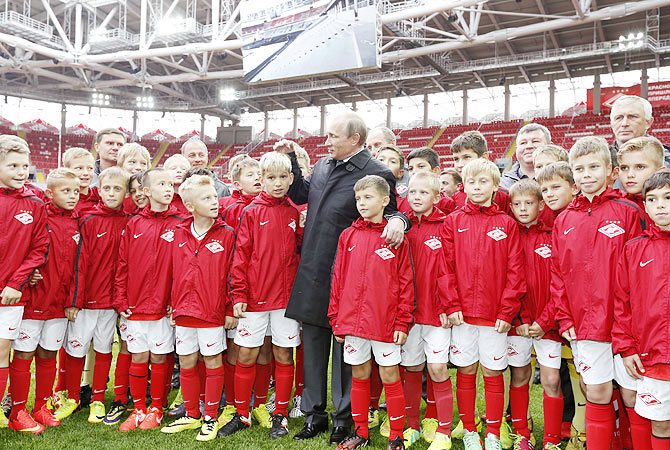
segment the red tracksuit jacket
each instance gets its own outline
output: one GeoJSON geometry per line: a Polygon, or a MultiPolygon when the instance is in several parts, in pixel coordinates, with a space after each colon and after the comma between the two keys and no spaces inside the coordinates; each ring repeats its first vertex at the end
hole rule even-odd
{"type": "MultiPolygon", "coordinates": [[[[503,212],[511,217],[513,217],[510,204],[511,202],[508,191],[501,187],[498,188],[493,199],[493,203],[503,212]]],[[[454,202],[456,209],[460,209],[464,207],[467,200],[467,196],[464,190],[463,184],[459,189],[451,198],[454,202]]]]}
{"type": "Polygon", "coordinates": [[[172,316],[175,320],[183,316],[194,318],[223,327],[226,315],[233,316],[229,287],[230,272],[235,244],[235,232],[219,218],[202,240],[196,240],[191,231],[192,218],[178,225],[172,247],[172,276],[171,303],[173,310],[172,316]]]}
{"type": "Polygon", "coordinates": [[[613,351],[627,357],[638,353],[646,370],[645,376],[667,380],[670,373],[670,278],[667,271],[670,266],[670,232],[661,230],[652,221],[643,235],[628,242],[624,247],[618,262],[616,277],[616,286],[614,310],[615,321],[612,330],[613,351]]]}
{"type": "Polygon", "coordinates": [[[172,203],[171,204],[177,211],[177,215],[185,219],[192,217],[192,215],[186,208],[180,196],[177,192],[177,187],[175,187],[175,191],[172,203]]]}
{"type": "Polygon", "coordinates": [[[115,291],[114,308],[119,312],[130,309],[132,313],[129,320],[157,320],[165,315],[170,296],[172,270],[171,265],[171,247],[174,243],[176,227],[185,220],[178,216],[176,208],[170,206],[165,212],[155,212],[146,207],[128,222],[122,236],[119,249],[119,260],[115,280],[115,291]]]}
{"type": "Polygon", "coordinates": [[[231,195],[227,197],[223,197],[218,199],[219,207],[219,211],[220,213],[224,210],[229,206],[236,202],[240,198],[242,194],[240,190],[234,189],[231,194],[231,195]]]}
{"type": "Polygon", "coordinates": [[[78,217],[83,218],[94,212],[96,206],[101,200],[97,187],[89,187],[89,193],[87,194],[80,193],[79,200],[76,207],[74,211],[78,217]]]}
{"type": "Polygon", "coordinates": [[[118,264],[119,246],[124,229],[130,218],[122,209],[115,210],[106,207],[101,201],[90,215],[81,219],[79,227],[80,237],[74,268],[74,281],[71,286],[68,305],[82,309],[113,309],[115,275],[118,264]]]}
{"type": "MultiPolygon", "coordinates": [[[[20,302],[11,306],[24,306],[30,301],[30,291],[26,287],[35,270],[45,264],[49,249],[49,239],[47,229],[47,219],[45,205],[30,189],[23,187],[19,189],[0,188],[0,253],[3,262],[0,266],[0,291],[6,286],[23,292],[20,302]]],[[[9,306],[0,304],[0,307],[9,306]]]]}
{"type": "Polygon", "coordinates": [[[421,223],[411,210],[408,214],[407,218],[411,221],[412,226],[406,235],[411,251],[413,263],[417,269],[414,274],[415,278],[415,300],[416,308],[413,315],[416,323],[440,327],[441,323],[439,319],[439,314],[446,313],[448,306],[448,276],[446,270],[446,262],[443,247],[443,237],[442,228],[446,215],[436,207],[430,215],[422,217],[421,223]]]}
{"type": "Polygon", "coordinates": [[[520,299],[526,292],[525,275],[523,271],[523,256],[517,222],[497,208],[495,204],[489,207],[483,207],[467,202],[463,208],[447,216],[444,225],[446,259],[450,289],[448,315],[461,310],[466,322],[477,325],[494,325],[496,320],[500,319],[511,324],[520,309],[520,299]]]}
{"type": "Polygon", "coordinates": [[[328,315],[333,332],[336,336],[354,336],[384,342],[393,342],[394,330],[408,333],[413,323],[413,312],[415,308],[415,293],[413,265],[408,242],[405,239],[398,249],[389,248],[384,240],[380,237],[387,223],[385,219],[379,224],[365,221],[360,217],[340,235],[331,286],[331,296],[328,315]]]}
{"type": "Polygon", "coordinates": [[[76,252],[80,238],[77,216],[71,212],[58,207],[49,202],[47,206],[47,222],[49,229],[50,251],[45,265],[39,269],[43,279],[34,286],[29,287],[31,301],[22,314],[24,319],[45,320],[65,317],[63,308],[68,305],[68,297],[73,278],[76,252]]]}
{"type": "Polygon", "coordinates": [[[630,202],[635,204],[638,208],[641,216],[643,220],[642,227],[643,232],[649,224],[653,223],[652,219],[647,214],[643,199],[642,194],[631,194],[625,193],[620,191],[620,193],[624,199],[630,202]]]}
{"type": "Polygon", "coordinates": [[[240,222],[240,218],[244,210],[252,201],[258,197],[257,195],[245,195],[238,191],[234,191],[238,193],[234,202],[227,201],[227,205],[223,209],[221,200],[232,198],[230,197],[226,197],[219,200],[219,215],[224,222],[234,230],[238,229],[240,222]]]}
{"type": "Polygon", "coordinates": [[[595,197],[591,203],[582,195],[578,196],[555,221],[552,242],[552,273],[551,290],[552,300],[556,306],[556,316],[561,334],[573,326],[578,340],[592,340],[611,343],[611,330],[613,321],[614,281],[618,259],[626,242],[641,233],[641,219],[637,207],[624,199],[609,186],[600,196],[595,197]]]}
{"type": "Polygon", "coordinates": [[[299,214],[296,207],[287,196],[277,199],[262,191],[255,200],[243,210],[238,231],[233,266],[231,272],[231,293],[234,304],[247,303],[247,311],[268,311],[286,308],[297,271],[302,231],[298,226],[299,214]]]}

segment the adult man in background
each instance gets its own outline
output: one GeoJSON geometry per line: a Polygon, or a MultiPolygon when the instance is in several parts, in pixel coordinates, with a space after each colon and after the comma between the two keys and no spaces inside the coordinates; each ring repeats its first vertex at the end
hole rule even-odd
{"type": "MultiPolygon", "coordinates": [[[[182,145],[181,150],[182,155],[188,160],[192,168],[200,168],[207,169],[209,155],[207,145],[200,139],[195,137],[188,140],[182,145]]],[[[213,173],[212,174],[218,198],[227,197],[231,195],[230,188],[213,173]]]]}
{"type": "Polygon", "coordinates": [[[533,152],[538,148],[544,145],[551,143],[551,136],[550,132],[545,126],[535,123],[531,123],[522,127],[517,134],[516,141],[516,156],[517,160],[512,167],[512,168],[503,174],[500,181],[500,187],[508,190],[516,182],[524,178],[534,178],[535,176],[533,161],[533,152]]]}
{"type": "Polygon", "coordinates": [[[110,167],[116,166],[117,162],[117,155],[120,148],[126,143],[126,139],[124,133],[115,128],[106,128],[99,131],[96,135],[94,141],[94,148],[98,159],[95,162],[95,171],[96,179],[100,172],[110,167]]]}
{"type": "MultiPolygon", "coordinates": [[[[382,127],[377,127],[369,131],[366,141],[366,146],[371,153],[373,158],[376,158],[376,154],[382,146],[389,145],[396,146],[397,139],[393,131],[386,127],[380,126],[382,127]]],[[[404,196],[406,191],[409,180],[409,170],[405,166],[403,177],[397,181],[397,193],[398,193],[404,196]]]]}

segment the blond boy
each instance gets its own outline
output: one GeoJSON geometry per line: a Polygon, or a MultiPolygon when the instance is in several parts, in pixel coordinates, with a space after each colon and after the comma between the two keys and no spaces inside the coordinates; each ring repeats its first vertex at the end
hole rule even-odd
{"type": "Polygon", "coordinates": [[[95,176],[95,161],[90,151],[83,148],[75,147],[67,149],[63,156],[63,165],[76,173],[80,181],[80,191],[79,202],[74,211],[81,217],[88,215],[93,210],[100,200],[97,188],[91,186],[95,176]]]}
{"type": "Polygon", "coordinates": [[[127,143],[121,147],[117,155],[117,166],[125,170],[131,175],[148,170],[151,166],[151,158],[147,148],[137,143],[127,143]]]}

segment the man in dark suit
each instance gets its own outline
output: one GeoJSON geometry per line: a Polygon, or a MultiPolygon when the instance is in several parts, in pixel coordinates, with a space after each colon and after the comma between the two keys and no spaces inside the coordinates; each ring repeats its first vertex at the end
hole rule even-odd
{"type": "Polygon", "coordinates": [[[367,175],[378,175],[387,180],[391,189],[391,200],[385,212],[389,222],[383,234],[390,245],[399,245],[409,224],[405,217],[397,212],[394,176],[386,167],[374,159],[365,147],[367,128],[361,117],[350,111],[334,118],[329,125],[327,142],[330,156],[320,159],[307,179],[303,179],[294,151],[296,144],[289,141],[280,141],[274,148],[288,154],[291,159],[294,181],[289,191],[290,198],[298,204],[309,203],[300,261],[286,315],[303,323],[304,369],[305,377],[301,408],[306,416],[304,428],[293,437],[297,440],[308,439],[328,430],[328,416],[325,411],[327,399],[327,369],[332,346],[332,367],[331,390],[335,411],[332,415],[333,428],[329,442],[338,443],[350,433],[352,420],[350,399],[351,367],[343,362],[343,345],[334,341],[327,317],[330,295],[332,270],[340,234],[358,217],[353,188],[357,181],[367,175]]]}

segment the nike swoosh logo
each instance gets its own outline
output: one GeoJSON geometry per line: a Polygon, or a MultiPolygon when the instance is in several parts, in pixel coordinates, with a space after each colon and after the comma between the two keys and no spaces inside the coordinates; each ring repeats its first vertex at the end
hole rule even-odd
{"type": "Polygon", "coordinates": [[[291,336],[287,339],[291,340],[295,338],[296,337],[298,336],[296,335],[292,336],[291,336]]]}
{"type": "Polygon", "coordinates": [[[385,354],[383,354],[383,357],[387,357],[391,355],[392,354],[394,353],[392,351],[391,353],[385,354]]]}
{"type": "Polygon", "coordinates": [[[495,357],[493,358],[495,362],[496,361],[501,360],[504,356],[505,355],[499,357],[495,357]]]}
{"type": "Polygon", "coordinates": [[[575,227],[572,227],[564,231],[564,235],[566,235],[572,231],[575,227]]]}
{"type": "Polygon", "coordinates": [[[156,343],[156,346],[159,347],[163,345],[163,343],[156,343]]]}
{"type": "Polygon", "coordinates": [[[651,259],[645,262],[644,263],[640,262],[640,267],[644,267],[651,262],[654,261],[654,258],[651,259]]]}
{"type": "Polygon", "coordinates": [[[357,246],[355,245],[349,248],[348,249],[349,253],[350,252],[357,246]]]}
{"type": "Polygon", "coordinates": [[[263,226],[268,223],[269,223],[269,220],[264,222],[262,221],[261,220],[260,225],[263,226]]]}
{"type": "Polygon", "coordinates": [[[141,234],[134,234],[134,238],[136,239],[142,235],[144,233],[139,233],[141,234]]]}
{"type": "Polygon", "coordinates": [[[104,232],[100,234],[97,234],[98,239],[99,238],[108,233],[106,232],[104,232]]]}
{"type": "Polygon", "coordinates": [[[469,228],[465,228],[465,229],[458,228],[457,231],[460,233],[464,232],[468,230],[469,230],[469,228]]]}
{"type": "Polygon", "coordinates": [[[183,247],[186,243],[186,242],[179,244],[179,248],[183,247]]]}
{"type": "Polygon", "coordinates": [[[553,355],[549,354],[548,357],[554,359],[552,358],[557,358],[561,356],[559,355],[553,355]]]}
{"type": "Polygon", "coordinates": [[[434,351],[433,349],[433,353],[436,354],[440,353],[444,350],[437,351],[434,351]]]}
{"type": "Polygon", "coordinates": [[[59,343],[62,342],[62,339],[58,340],[55,342],[59,343]]]}
{"type": "Polygon", "coordinates": [[[215,343],[211,343],[210,345],[208,342],[207,346],[208,348],[213,346],[214,344],[215,346],[215,343]]]}
{"type": "Polygon", "coordinates": [[[220,403],[218,402],[208,402],[206,403],[210,406],[218,405],[220,403]]]}
{"type": "Polygon", "coordinates": [[[439,422],[439,426],[442,427],[448,426],[452,423],[451,422],[447,423],[443,423],[439,422]]]}
{"type": "Polygon", "coordinates": [[[16,330],[16,327],[12,328],[11,327],[7,329],[9,329],[9,331],[13,331],[16,330]]]}
{"type": "Polygon", "coordinates": [[[399,420],[404,418],[406,416],[398,416],[396,417],[390,417],[389,421],[390,420],[399,420]]]}

